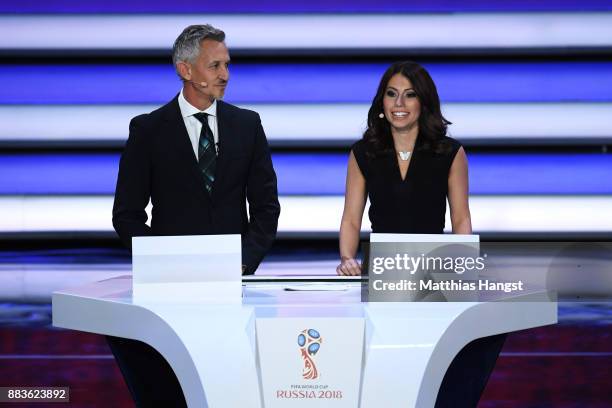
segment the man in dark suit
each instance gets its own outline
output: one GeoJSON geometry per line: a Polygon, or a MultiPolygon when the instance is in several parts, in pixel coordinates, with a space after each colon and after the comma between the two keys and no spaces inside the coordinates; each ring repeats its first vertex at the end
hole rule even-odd
{"type": "MultiPolygon", "coordinates": [[[[277,195],[277,183],[266,138],[258,114],[221,101],[229,79],[229,56],[223,32],[209,25],[188,26],[176,40],[173,49],[173,62],[177,73],[183,82],[182,90],[172,101],[151,113],[135,117],[130,124],[130,135],[121,158],[113,211],[113,224],[122,241],[130,248],[133,236],[169,235],[242,234],[242,271],[249,275],[254,272],[275,239],[280,208],[277,195]],[[152,204],[151,226],[146,225],[147,217],[145,209],[150,199],[152,204]],[[248,199],[249,217],[246,209],[248,199]]],[[[138,406],[185,406],[176,377],[161,356],[144,343],[109,337],[109,342],[138,406]]]]}
{"type": "Polygon", "coordinates": [[[229,54],[224,42],[225,35],[221,30],[205,25],[187,27],[174,43],[173,59],[176,70],[183,81],[182,92],[169,103],[151,113],[135,117],[130,124],[130,135],[121,159],[113,212],[113,225],[124,243],[129,247],[133,236],[161,235],[243,234],[243,262],[245,273],[253,273],[274,241],[280,208],[277,196],[276,176],[272,164],[266,138],[257,113],[235,107],[222,101],[229,77],[229,54]],[[147,218],[145,210],[150,198],[153,205],[151,227],[145,224],[147,218]],[[250,220],[247,218],[246,201],[248,199],[250,220]]]}

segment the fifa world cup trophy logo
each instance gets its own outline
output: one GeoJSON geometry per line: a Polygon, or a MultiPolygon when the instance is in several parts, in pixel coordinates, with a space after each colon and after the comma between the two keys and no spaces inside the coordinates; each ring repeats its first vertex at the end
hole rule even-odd
{"type": "Polygon", "coordinates": [[[318,378],[319,374],[313,358],[318,351],[322,342],[322,339],[318,331],[313,329],[304,329],[298,336],[297,342],[300,348],[302,358],[304,362],[303,378],[311,380],[318,378]]]}

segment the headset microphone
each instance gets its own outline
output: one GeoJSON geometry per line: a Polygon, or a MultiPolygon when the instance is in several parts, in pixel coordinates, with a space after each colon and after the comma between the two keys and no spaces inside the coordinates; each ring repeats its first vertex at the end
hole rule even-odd
{"type": "Polygon", "coordinates": [[[208,84],[207,83],[203,81],[201,82],[197,82],[190,80],[185,80],[185,81],[193,84],[200,87],[204,88],[208,86],[208,84]]]}

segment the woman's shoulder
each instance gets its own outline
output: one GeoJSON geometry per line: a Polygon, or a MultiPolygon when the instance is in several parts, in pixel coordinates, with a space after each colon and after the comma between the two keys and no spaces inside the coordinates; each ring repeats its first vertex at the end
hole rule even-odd
{"type": "Polygon", "coordinates": [[[365,151],[365,147],[366,148],[364,139],[363,138],[358,140],[352,144],[350,150],[354,152],[357,151],[361,152],[365,151]]]}
{"type": "Polygon", "coordinates": [[[449,158],[452,160],[463,145],[457,140],[448,136],[444,136],[438,140],[437,146],[434,150],[437,155],[441,155],[449,158]]]}
{"type": "Polygon", "coordinates": [[[352,144],[351,149],[350,149],[363,175],[367,178],[368,172],[369,174],[368,170],[370,163],[367,157],[366,150],[367,152],[367,145],[364,139],[361,139],[352,144]]]}
{"type": "Polygon", "coordinates": [[[447,136],[443,136],[441,142],[445,144],[450,147],[453,152],[455,152],[461,148],[462,144],[457,140],[451,137],[447,136]]]}
{"type": "Polygon", "coordinates": [[[366,158],[366,154],[368,146],[367,145],[364,139],[360,139],[352,144],[350,150],[358,161],[364,160],[366,158]]]}

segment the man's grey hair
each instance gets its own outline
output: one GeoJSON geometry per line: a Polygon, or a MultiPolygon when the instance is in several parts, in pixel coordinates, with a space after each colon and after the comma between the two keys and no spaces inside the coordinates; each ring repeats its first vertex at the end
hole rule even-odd
{"type": "Polygon", "coordinates": [[[177,64],[182,61],[192,63],[196,60],[199,54],[201,42],[206,39],[209,39],[221,42],[225,41],[225,33],[221,30],[214,27],[208,24],[202,25],[191,25],[184,29],[175,41],[173,47],[173,63],[176,71],[179,75],[177,64]]]}

